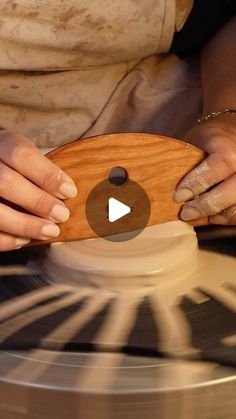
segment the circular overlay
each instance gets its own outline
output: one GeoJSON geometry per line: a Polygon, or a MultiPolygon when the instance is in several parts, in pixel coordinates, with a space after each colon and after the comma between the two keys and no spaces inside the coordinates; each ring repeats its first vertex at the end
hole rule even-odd
{"type": "Polygon", "coordinates": [[[149,220],[151,209],[149,198],[143,188],[138,184],[128,178],[122,185],[114,185],[107,179],[97,184],[92,190],[87,198],[86,207],[86,215],[88,223],[97,236],[102,237],[107,240],[117,242],[130,240],[140,234],[147,225],[149,220]],[[123,215],[123,209],[127,206],[127,214],[123,215]]]}

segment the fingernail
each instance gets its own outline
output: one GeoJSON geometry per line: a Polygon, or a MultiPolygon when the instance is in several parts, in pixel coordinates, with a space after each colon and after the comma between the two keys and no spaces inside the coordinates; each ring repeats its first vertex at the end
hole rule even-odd
{"type": "Polygon", "coordinates": [[[32,240],[28,239],[17,238],[15,241],[15,245],[16,247],[14,248],[18,249],[31,242],[31,241],[32,240]]]}
{"type": "Polygon", "coordinates": [[[57,237],[60,233],[60,229],[57,225],[53,224],[46,224],[48,225],[44,225],[41,231],[41,235],[42,235],[41,239],[46,240],[50,238],[57,237]]]}
{"type": "Polygon", "coordinates": [[[211,217],[209,217],[209,220],[212,225],[213,224],[219,224],[224,225],[229,223],[227,222],[229,222],[227,218],[221,215],[215,215],[211,217]]]}
{"type": "Polygon", "coordinates": [[[59,189],[59,192],[66,198],[73,198],[77,195],[78,191],[76,185],[72,182],[66,182],[62,183],[59,189]]]}
{"type": "Polygon", "coordinates": [[[186,188],[180,188],[174,193],[173,197],[174,201],[178,203],[185,202],[193,198],[194,196],[193,192],[190,189],[186,188]]]}
{"type": "Polygon", "coordinates": [[[191,220],[196,219],[201,217],[199,216],[201,216],[199,212],[196,208],[190,207],[183,207],[182,211],[181,212],[180,216],[182,220],[191,220]]]}
{"type": "Polygon", "coordinates": [[[70,212],[68,208],[67,207],[62,205],[56,204],[52,209],[49,215],[57,222],[64,222],[68,220],[70,216],[70,212]]]}

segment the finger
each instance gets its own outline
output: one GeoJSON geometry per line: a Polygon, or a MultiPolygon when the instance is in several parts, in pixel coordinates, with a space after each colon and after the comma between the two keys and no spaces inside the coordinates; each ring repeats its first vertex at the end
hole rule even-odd
{"type": "Polygon", "coordinates": [[[22,213],[15,210],[3,204],[0,204],[0,231],[19,237],[26,238],[43,240],[47,240],[51,238],[56,237],[60,234],[60,230],[57,225],[49,221],[35,216],[22,213]]]}
{"type": "Polygon", "coordinates": [[[177,202],[185,202],[207,191],[211,187],[215,185],[233,174],[236,168],[236,159],[235,162],[232,159],[232,152],[230,158],[225,158],[217,153],[214,153],[209,156],[186,176],[179,184],[173,198],[177,202]]]}
{"type": "Polygon", "coordinates": [[[0,140],[0,159],[13,169],[21,174],[44,190],[62,199],[75,197],[77,193],[76,185],[70,177],[46,157],[42,155],[38,149],[34,145],[34,144],[27,139],[17,134],[12,134],[6,131],[2,131],[0,140]]]}
{"type": "Polygon", "coordinates": [[[236,225],[236,205],[234,205],[226,209],[220,213],[209,217],[209,220],[211,224],[234,225],[236,225]]]}
{"type": "Polygon", "coordinates": [[[5,199],[23,208],[32,213],[45,218],[48,218],[56,222],[63,222],[69,219],[70,213],[68,209],[63,202],[44,191],[35,185],[18,173],[0,161],[0,196],[5,199]]]}
{"type": "Polygon", "coordinates": [[[229,178],[214,188],[209,192],[202,195],[200,197],[193,200],[184,205],[180,215],[183,220],[191,220],[206,216],[214,215],[221,212],[225,209],[234,205],[236,201],[236,175],[234,175],[229,178]]]}
{"type": "Polygon", "coordinates": [[[8,251],[21,248],[23,246],[29,243],[31,239],[27,239],[13,236],[6,233],[0,232],[0,252],[8,251]]]}

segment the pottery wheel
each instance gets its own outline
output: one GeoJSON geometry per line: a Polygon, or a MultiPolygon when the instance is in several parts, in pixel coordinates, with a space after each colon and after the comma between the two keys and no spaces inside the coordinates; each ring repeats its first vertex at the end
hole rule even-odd
{"type": "Polygon", "coordinates": [[[2,276],[0,282],[1,303],[0,308],[0,418],[9,419],[27,418],[32,419],[92,418],[137,419],[157,417],[163,419],[205,419],[234,419],[236,410],[235,392],[236,384],[236,298],[235,258],[198,250],[194,231],[183,223],[162,227],[146,229],[132,246],[133,252],[128,252],[129,243],[115,246],[107,259],[106,250],[107,242],[101,239],[52,246],[49,252],[48,259],[30,267],[27,274],[2,276]]]}

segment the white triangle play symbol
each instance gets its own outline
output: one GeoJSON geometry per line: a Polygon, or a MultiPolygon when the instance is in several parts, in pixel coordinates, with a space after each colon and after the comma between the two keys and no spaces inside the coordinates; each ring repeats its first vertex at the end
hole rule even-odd
{"type": "Polygon", "coordinates": [[[123,217],[131,212],[131,208],[114,198],[109,198],[108,203],[108,218],[110,223],[114,222],[119,219],[123,217]]]}

